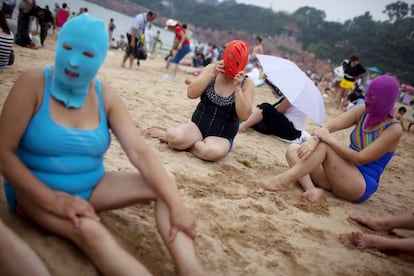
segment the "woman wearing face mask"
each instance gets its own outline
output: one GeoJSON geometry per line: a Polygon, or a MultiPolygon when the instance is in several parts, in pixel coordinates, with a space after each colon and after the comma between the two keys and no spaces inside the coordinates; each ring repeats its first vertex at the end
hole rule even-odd
{"type": "Polygon", "coordinates": [[[232,147],[234,138],[238,132],[239,124],[239,120],[245,120],[251,115],[255,86],[253,80],[245,76],[244,69],[248,60],[249,50],[246,42],[239,40],[234,40],[228,43],[223,54],[223,60],[216,62],[205,67],[201,73],[188,87],[187,94],[190,99],[200,98],[200,102],[193,114],[191,121],[174,128],[167,129],[167,131],[157,128],[152,128],[147,130],[147,134],[154,138],[158,138],[161,142],[165,142],[172,148],[179,150],[185,150],[189,149],[196,156],[201,159],[209,161],[216,161],[226,157],[232,147]]]}
{"type": "Polygon", "coordinates": [[[368,87],[365,98],[365,104],[355,107],[315,129],[312,134],[312,138],[300,145],[294,144],[288,146],[286,156],[290,169],[272,178],[263,181],[261,185],[264,189],[272,191],[287,189],[290,182],[299,181],[304,191],[302,198],[311,201],[316,201],[321,198],[325,190],[330,191],[338,197],[354,202],[362,202],[368,199],[378,189],[380,176],[396,150],[400,138],[403,132],[400,124],[394,117],[393,109],[399,94],[399,84],[393,76],[381,76],[374,79],[368,87]],[[355,126],[350,135],[350,146],[342,145],[331,133],[351,127],[355,126]]]}
{"type": "Polygon", "coordinates": [[[100,221],[97,214],[101,211],[125,207],[144,201],[155,201],[155,213],[158,229],[176,263],[179,275],[204,275],[204,271],[197,260],[193,240],[196,235],[194,217],[182,202],[173,176],[166,171],[153,151],[139,134],[121,98],[107,85],[95,78],[105,58],[109,44],[108,34],[104,22],[87,15],[80,15],[68,21],[61,29],[56,45],[55,65],[49,67],[29,70],[22,73],[13,86],[4,105],[0,119],[0,172],[5,178],[4,188],[9,207],[23,217],[33,221],[49,231],[72,241],[90,258],[103,275],[150,275],[144,266],[118,244],[113,236],[100,221]],[[105,153],[110,145],[110,131],[114,134],[137,172],[124,172],[106,171],[103,162],[105,153]]]}

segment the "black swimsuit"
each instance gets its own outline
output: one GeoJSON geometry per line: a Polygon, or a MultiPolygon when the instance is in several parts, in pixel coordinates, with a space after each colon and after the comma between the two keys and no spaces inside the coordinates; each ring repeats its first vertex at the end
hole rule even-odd
{"type": "MultiPolygon", "coordinates": [[[[208,136],[216,136],[226,138],[232,140],[237,134],[239,126],[239,119],[236,112],[235,103],[235,96],[234,91],[229,97],[223,97],[215,93],[214,87],[216,78],[212,80],[203,93],[200,98],[200,102],[194,112],[191,120],[198,126],[204,138],[208,136]]],[[[241,86],[243,86],[245,79],[244,79],[241,86]]]]}

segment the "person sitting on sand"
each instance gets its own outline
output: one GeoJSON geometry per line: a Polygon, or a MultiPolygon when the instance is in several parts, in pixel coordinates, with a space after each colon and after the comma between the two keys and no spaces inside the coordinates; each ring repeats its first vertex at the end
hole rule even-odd
{"type": "Polygon", "coordinates": [[[400,124],[394,117],[394,106],[397,100],[399,93],[398,81],[393,76],[381,76],[374,79],[369,85],[365,98],[365,104],[355,107],[321,125],[312,132],[312,138],[301,144],[290,144],[287,149],[286,156],[290,169],[272,178],[265,180],[261,184],[264,189],[273,191],[287,188],[289,183],[298,180],[304,190],[302,197],[310,201],[318,201],[322,196],[324,190],[331,191],[338,197],[354,202],[363,202],[372,196],[378,188],[381,174],[393,156],[403,131],[400,124]],[[348,148],[334,137],[331,133],[347,128],[356,125],[350,136],[350,144],[348,148]]]}
{"type": "MultiPolygon", "coordinates": [[[[402,106],[400,107],[399,107],[396,114],[395,115],[396,120],[400,121],[401,127],[402,125],[403,130],[405,130],[404,121],[403,123],[406,112],[407,114],[407,109],[403,106],[402,106]]],[[[409,130],[408,127],[407,130],[409,130]]]]}
{"type": "Polygon", "coordinates": [[[189,82],[187,90],[187,94],[190,99],[200,98],[200,102],[193,114],[191,121],[174,128],[170,128],[165,131],[158,128],[152,128],[147,130],[147,134],[154,138],[158,138],[161,142],[165,142],[172,148],[179,150],[185,150],[189,149],[194,155],[201,159],[209,161],[216,161],[225,157],[230,151],[233,145],[234,138],[238,132],[239,124],[239,120],[246,120],[251,114],[255,87],[253,81],[245,75],[244,69],[247,63],[249,51],[247,43],[240,40],[235,40],[228,43],[223,56],[223,60],[210,64],[204,68],[199,76],[194,80],[189,82]]]}
{"type": "MultiPolygon", "coordinates": [[[[409,255],[414,255],[414,238],[406,238],[398,239],[369,234],[365,234],[360,231],[356,231],[352,233],[354,242],[358,248],[362,249],[373,248],[382,251],[396,251],[411,254],[409,255]]],[[[383,217],[375,217],[360,215],[354,215],[350,216],[351,219],[361,224],[366,226],[370,229],[383,235],[389,234],[394,229],[405,229],[414,230],[414,213],[410,213],[406,214],[383,217]]]]}
{"type": "Polygon", "coordinates": [[[196,236],[194,216],[181,199],[174,177],[166,171],[154,152],[140,135],[121,98],[109,85],[100,82],[96,76],[107,54],[109,43],[105,22],[82,13],[69,21],[61,29],[56,44],[55,62],[53,66],[23,72],[15,82],[4,104],[0,118],[0,173],[5,177],[4,186],[8,207],[24,218],[33,221],[50,232],[70,240],[88,256],[103,275],[150,275],[147,269],[135,258],[119,245],[114,237],[100,221],[98,215],[102,211],[126,207],[141,202],[154,201],[156,222],[159,232],[177,265],[178,275],[202,275],[206,273],[197,259],[193,240],[196,236]],[[129,159],[138,172],[128,172],[106,171],[104,167],[104,156],[111,143],[111,132],[117,138],[129,159]]]}
{"type": "Polygon", "coordinates": [[[285,142],[294,143],[301,143],[311,136],[304,130],[306,115],[294,106],[292,106],[288,99],[280,92],[280,90],[269,81],[265,79],[265,81],[271,88],[278,100],[274,105],[266,102],[259,105],[257,107],[251,114],[248,119],[240,124],[239,131],[245,131],[250,127],[261,133],[269,135],[274,135],[285,142]]]}

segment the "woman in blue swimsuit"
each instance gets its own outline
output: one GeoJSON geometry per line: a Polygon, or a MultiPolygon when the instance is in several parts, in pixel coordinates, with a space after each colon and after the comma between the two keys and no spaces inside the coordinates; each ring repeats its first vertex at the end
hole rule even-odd
{"type": "Polygon", "coordinates": [[[286,189],[290,182],[298,180],[305,192],[301,195],[305,200],[316,201],[321,198],[325,190],[333,192],[338,197],[355,202],[367,201],[378,188],[380,177],[386,166],[391,159],[398,145],[399,140],[403,132],[400,123],[395,119],[393,110],[399,94],[399,87],[398,82],[393,76],[379,76],[370,83],[365,98],[365,104],[356,107],[327,122],[314,130],[312,134],[314,139],[310,139],[300,145],[289,145],[286,154],[290,169],[276,176],[261,183],[262,187],[268,190],[277,190],[286,189]],[[339,142],[331,133],[351,127],[355,126],[350,136],[350,145],[346,146],[339,142]]]}
{"type": "Polygon", "coordinates": [[[80,248],[92,261],[103,275],[150,275],[147,269],[135,258],[119,245],[113,236],[99,220],[98,213],[102,211],[130,206],[143,201],[155,201],[155,213],[158,229],[177,265],[178,274],[195,275],[204,275],[205,271],[197,260],[193,240],[196,235],[194,217],[181,200],[174,178],[163,167],[154,152],[140,135],[120,96],[108,86],[95,78],[106,57],[109,41],[105,23],[88,15],[80,15],[67,22],[60,31],[56,46],[55,64],[51,67],[29,70],[22,73],[13,86],[4,105],[0,119],[0,172],[5,178],[5,192],[9,207],[23,217],[36,223],[50,232],[70,240],[80,248]],[[109,172],[104,169],[104,155],[110,145],[110,131],[116,137],[137,172],[109,172]]]}
{"type": "Polygon", "coordinates": [[[185,150],[189,149],[194,155],[201,159],[209,161],[216,161],[225,157],[230,151],[232,147],[234,138],[238,132],[239,124],[239,120],[247,120],[251,113],[254,96],[254,90],[255,86],[252,79],[245,77],[244,69],[247,63],[249,50],[247,44],[243,41],[235,40],[228,43],[223,54],[223,60],[209,65],[203,69],[201,73],[188,87],[187,95],[191,99],[200,98],[200,102],[194,112],[190,122],[186,123],[174,128],[169,128],[166,132],[158,128],[152,128],[147,130],[147,134],[154,138],[158,138],[161,142],[165,142],[172,148],[179,150],[185,150]]]}

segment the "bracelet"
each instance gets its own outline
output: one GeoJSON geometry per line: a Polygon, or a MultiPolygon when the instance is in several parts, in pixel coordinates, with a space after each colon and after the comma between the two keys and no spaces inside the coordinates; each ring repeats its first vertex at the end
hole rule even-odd
{"type": "Polygon", "coordinates": [[[315,134],[311,137],[316,141],[319,142],[320,140],[320,136],[315,134]]]}

